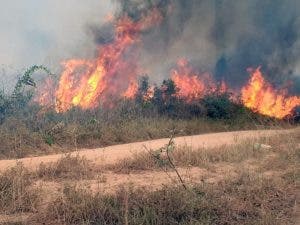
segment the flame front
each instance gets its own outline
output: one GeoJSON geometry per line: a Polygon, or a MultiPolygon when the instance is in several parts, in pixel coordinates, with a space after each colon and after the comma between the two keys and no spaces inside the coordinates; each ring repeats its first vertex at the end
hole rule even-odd
{"type": "Polygon", "coordinates": [[[133,99],[135,97],[138,90],[138,82],[137,84],[136,80],[132,80],[129,85],[128,89],[126,91],[123,95],[124,98],[129,99],[133,99]]]}
{"type": "Polygon", "coordinates": [[[79,60],[73,59],[63,63],[64,70],[61,76],[56,94],[56,110],[59,112],[64,112],[77,105],[83,109],[89,109],[97,107],[101,104],[111,104],[111,98],[124,97],[132,97],[135,89],[133,85],[133,81],[137,80],[137,77],[139,69],[136,63],[136,58],[135,51],[130,48],[139,42],[139,37],[140,33],[155,24],[160,22],[162,17],[159,11],[155,9],[136,22],[132,21],[129,17],[125,16],[116,22],[115,27],[115,38],[113,42],[103,46],[99,50],[98,58],[93,60],[79,60]],[[129,55],[127,55],[129,48],[131,50],[129,55]]]}
{"type": "Polygon", "coordinates": [[[249,69],[251,76],[250,80],[246,86],[242,88],[241,93],[242,102],[243,102],[245,106],[256,112],[269,116],[274,117],[281,119],[287,116],[291,115],[294,108],[300,105],[300,97],[295,96],[289,97],[286,96],[286,90],[275,90],[264,78],[259,66],[256,70],[249,69]]]}
{"type": "MultiPolygon", "coordinates": [[[[138,74],[141,74],[143,70],[138,66],[138,49],[141,33],[162,21],[162,14],[157,8],[149,11],[137,21],[134,21],[127,16],[118,19],[114,24],[114,38],[112,42],[99,47],[98,53],[98,57],[94,59],[73,59],[63,62],[64,69],[58,82],[58,86],[54,88],[54,82],[47,81],[42,89],[37,91],[39,96],[35,99],[43,106],[55,105],[56,112],[65,112],[75,106],[85,109],[93,109],[101,105],[111,107],[116,100],[121,98],[134,99],[138,92],[138,74]],[[55,95],[55,104],[51,97],[51,96],[55,95]]],[[[282,119],[292,114],[294,109],[300,104],[300,97],[297,96],[287,97],[287,90],[275,90],[264,78],[259,68],[251,71],[251,77],[247,85],[234,93],[230,96],[232,101],[236,101],[241,93],[241,100],[244,105],[253,111],[265,115],[282,119]]],[[[220,83],[216,81],[210,73],[200,73],[194,70],[185,59],[180,59],[177,63],[177,67],[171,71],[171,77],[177,89],[176,96],[181,99],[189,103],[202,98],[206,95],[213,93],[219,93],[232,92],[224,81],[220,83]]],[[[154,87],[152,86],[144,96],[144,101],[150,101],[154,95],[154,87]]],[[[114,20],[112,16],[109,16],[108,21],[114,20]]]]}
{"type": "Polygon", "coordinates": [[[37,86],[36,94],[33,99],[33,102],[37,103],[42,106],[46,108],[47,108],[51,107],[54,103],[53,97],[54,95],[54,88],[53,90],[54,82],[52,78],[53,77],[48,77],[43,81],[43,85],[37,86]]]}
{"type": "MultiPolygon", "coordinates": [[[[177,69],[171,70],[171,78],[175,84],[178,89],[179,89],[177,95],[178,97],[190,102],[194,100],[201,99],[205,95],[214,92],[218,90],[216,83],[210,74],[208,73],[199,74],[193,70],[186,59],[180,59],[177,63],[177,69]]],[[[225,83],[223,88],[226,88],[225,83]]]]}

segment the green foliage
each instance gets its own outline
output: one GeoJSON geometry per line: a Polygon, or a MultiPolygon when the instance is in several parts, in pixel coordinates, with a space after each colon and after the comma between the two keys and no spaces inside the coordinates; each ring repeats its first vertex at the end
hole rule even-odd
{"type": "Polygon", "coordinates": [[[45,143],[49,145],[50,146],[52,146],[54,143],[54,137],[52,135],[48,134],[47,133],[44,137],[44,139],[45,143]]]}
{"type": "Polygon", "coordinates": [[[142,76],[139,81],[139,84],[137,93],[135,98],[137,103],[139,104],[143,104],[144,102],[144,96],[146,96],[150,87],[149,82],[149,77],[147,76],[142,76]]]}
{"type": "Polygon", "coordinates": [[[159,113],[164,114],[171,116],[175,116],[178,114],[179,110],[178,110],[180,105],[183,106],[181,105],[179,100],[176,96],[176,94],[178,90],[174,82],[170,79],[166,80],[164,80],[161,86],[154,89],[154,95],[152,101],[152,102],[159,113]]]}
{"type": "Polygon", "coordinates": [[[207,116],[214,119],[232,119],[236,117],[238,113],[242,110],[243,106],[237,104],[233,102],[230,98],[231,97],[229,93],[224,93],[220,94],[216,94],[206,95],[202,100],[202,102],[207,112],[207,116]]]}
{"type": "Polygon", "coordinates": [[[28,104],[32,99],[34,92],[32,89],[26,90],[26,87],[29,87],[36,88],[36,84],[32,76],[33,73],[39,70],[41,70],[47,73],[47,74],[51,74],[49,70],[44,66],[40,66],[34,65],[25,71],[25,72],[18,80],[16,84],[12,94],[10,95],[5,94],[3,90],[0,93],[0,123],[2,123],[6,117],[14,115],[24,111],[29,108],[28,104]]]}
{"type": "Polygon", "coordinates": [[[6,117],[8,111],[10,111],[11,106],[10,102],[8,98],[9,97],[5,95],[4,91],[0,91],[0,123],[2,123],[5,118],[5,115],[6,117]]]}
{"type": "Polygon", "coordinates": [[[15,87],[13,94],[13,96],[17,96],[23,93],[24,89],[24,86],[29,86],[36,87],[36,84],[33,78],[32,79],[32,74],[39,70],[41,70],[47,73],[47,74],[51,74],[50,70],[48,69],[44,66],[40,65],[40,66],[35,65],[26,70],[23,76],[19,78],[15,87]]]}

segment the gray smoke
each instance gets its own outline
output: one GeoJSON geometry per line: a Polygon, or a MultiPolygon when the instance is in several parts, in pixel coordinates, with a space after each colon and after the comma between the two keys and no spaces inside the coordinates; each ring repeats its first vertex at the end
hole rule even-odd
{"type": "Polygon", "coordinates": [[[86,31],[87,24],[102,24],[107,14],[114,11],[114,5],[110,1],[92,0],[83,1],[75,0],[28,0],[24,1],[16,0],[0,0],[0,25],[1,29],[0,34],[0,88],[13,87],[16,81],[16,77],[21,75],[25,69],[35,64],[39,65],[42,64],[48,67],[57,74],[61,69],[60,62],[69,58],[84,57],[91,57],[96,46],[93,42],[92,38],[86,31]]]}
{"type": "Polygon", "coordinates": [[[70,0],[32,0],[22,1],[14,0],[8,1],[0,0],[1,5],[0,16],[1,33],[0,38],[0,82],[6,86],[11,81],[27,67],[36,64],[44,64],[57,74],[61,68],[59,64],[62,60],[70,58],[78,58],[95,57],[96,45],[106,44],[113,40],[113,24],[104,23],[105,15],[110,12],[116,12],[117,17],[128,15],[134,20],[138,20],[144,12],[154,7],[159,8],[165,18],[160,26],[155,27],[143,33],[143,48],[140,52],[140,63],[153,81],[159,82],[169,76],[170,69],[174,67],[178,58],[186,57],[198,71],[210,71],[219,80],[223,79],[235,88],[245,84],[249,76],[245,69],[249,67],[256,67],[261,65],[263,71],[274,85],[289,87],[290,92],[300,94],[300,13],[300,0],[154,0],[90,0],[86,1],[70,0]],[[292,80],[293,86],[288,82],[292,80]]]}
{"type": "MultiPolygon", "coordinates": [[[[263,71],[274,85],[289,87],[290,91],[299,94],[300,90],[300,16],[299,12],[300,6],[300,0],[243,0],[239,1],[233,0],[134,0],[118,0],[118,16],[128,15],[135,20],[139,19],[142,13],[153,7],[159,8],[165,17],[162,24],[143,35],[144,48],[141,54],[141,63],[149,72],[150,77],[157,81],[165,78],[171,68],[179,58],[184,57],[191,61],[196,68],[201,71],[210,71],[219,80],[223,79],[234,87],[239,87],[245,83],[249,77],[246,68],[262,66],[263,71]],[[287,81],[293,81],[293,86],[287,81]]],[[[109,40],[108,36],[102,39],[97,35],[96,41],[109,40]]],[[[94,32],[98,34],[102,32],[94,32]]]]}

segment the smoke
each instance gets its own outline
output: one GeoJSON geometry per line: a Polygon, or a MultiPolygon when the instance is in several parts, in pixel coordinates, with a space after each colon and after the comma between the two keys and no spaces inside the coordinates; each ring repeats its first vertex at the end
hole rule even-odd
{"type": "MultiPolygon", "coordinates": [[[[143,34],[143,49],[140,54],[140,62],[153,80],[162,80],[179,58],[184,57],[191,61],[198,70],[211,72],[219,80],[224,80],[232,86],[237,88],[245,84],[248,78],[247,68],[262,66],[262,71],[267,75],[267,79],[277,86],[285,86],[295,93],[300,93],[299,79],[300,75],[300,15],[298,11],[300,4],[298,0],[283,1],[279,0],[252,0],[246,1],[224,0],[126,0],[118,0],[117,16],[129,15],[133,20],[138,20],[144,12],[154,7],[159,8],[165,17],[161,25],[143,34]],[[293,88],[288,81],[293,80],[293,88]]],[[[109,40],[111,30],[107,28],[94,31],[96,43],[101,43],[109,40]]]]}
{"type": "Polygon", "coordinates": [[[14,0],[8,1],[1,0],[0,25],[6,29],[1,31],[0,52],[0,61],[3,66],[0,74],[2,83],[15,78],[9,70],[19,71],[33,64],[43,64],[58,73],[61,60],[72,58],[87,58],[95,56],[96,45],[112,42],[114,37],[113,23],[104,23],[107,13],[115,13],[116,18],[127,15],[134,20],[139,20],[143,13],[154,7],[159,9],[164,17],[163,23],[146,31],[142,35],[143,48],[139,52],[140,64],[145,70],[153,81],[158,82],[168,77],[177,60],[183,57],[189,60],[197,70],[210,72],[219,80],[224,80],[232,86],[238,88],[246,82],[249,76],[245,69],[262,65],[262,71],[267,75],[267,79],[275,85],[288,87],[295,94],[300,94],[300,15],[298,11],[300,7],[300,1],[296,0],[283,1],[279,0],[188,0],[109,0],[104,1],[96,0],[81,1],[71,0],[46,0],[42,1],[34,0],[20,1],[14,0]],[[292,85],[287,81],[292,81],[292,85]]]}
{"type": "Polygon", "coordinates": [[[53,71],[58,73],[60,69],[60,62],[69,58],[80,57],[90,57],[96,48],[90,35],[86,31],[87,24],[102,24],[107,14],[113,12],[115,7],[110,1],[92,0],[85,1],[73,0],[25,0],[27,1],[12,0],[8,1],[0,0],[1,5],[0,14],[0,25],[1,29],[0,38],[0,87],[13,87],[16,81],[16,77],[21,75],[25,68],[35,64],[42,64],[48,67],[53,71]]]}

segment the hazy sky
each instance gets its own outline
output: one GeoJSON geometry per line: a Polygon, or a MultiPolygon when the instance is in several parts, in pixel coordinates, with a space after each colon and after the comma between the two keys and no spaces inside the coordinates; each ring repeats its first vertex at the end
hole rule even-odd
{"type": "Polygon", "coordinates": [[[84,55],[87,53],[80,50],[87,49],[93,44],[92,37],[87,35],[87,27],[91,24],[101,24],[108,13],[113,11],[113,6],[110,0],[16,0],[0,0],[0,69],[3,71],[0,72],[1,80],[11,77],[11,73],[35,64],[43,64],[53,67],[61,60],[76,56],[84,55]],[[3,72],[4,68],[7,72],[3,72]]]}

